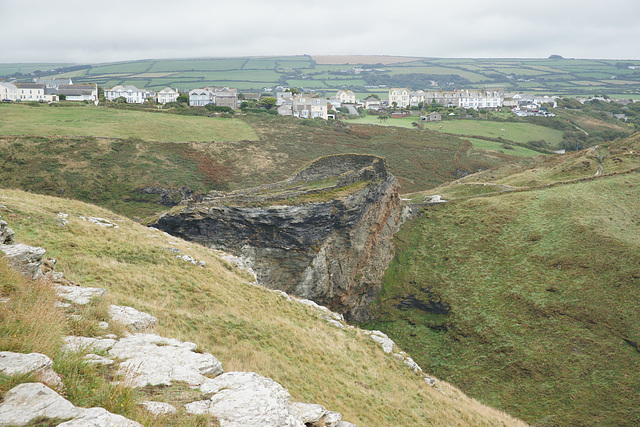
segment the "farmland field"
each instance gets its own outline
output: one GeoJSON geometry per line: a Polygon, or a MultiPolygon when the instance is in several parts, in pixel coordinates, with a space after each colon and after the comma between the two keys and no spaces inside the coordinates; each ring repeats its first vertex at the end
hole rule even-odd
{"type": "Polygon", "coordinates": [[[126,138],[139,138],[152,141],[176,142],[181,141],[225,141],[258,140],[257,134],[241,120],[235,119],[202,117],[198,116],[182,116],[170,114],[139,111],[128,111],[92,106],[59,108],[44,106],[12,105],[0,104],[0,135],[28,135],[51,136],[55,135],[74,136],[96,136],[126,138]]]}
{"type": "Polygon", "coordinates": [[[183,90],[219,84],[232,86],[247,92],[260,92],[263,88],[287,85],[327,95],[345,87],[361,93],[380,86],[406,86],[413,90],[422,89],[439,89],[500,87],[508,91],[525,91],[568,96],[610,93],[620,94],[625,98],[640,94],[640,69],[628,68],[640,65],[640,60],[561,59],[527,58],[510,59],[506,58],[419,58],[380,56],[316,56],[301,55],[281,57],[200,58],[191,59],[151,60],[82,65],[80,69],[68,69],[69,64],[0,64],[0,77],[16,76],[30,81],[32,76],[28,74],[36,70],[53,70],[49,73],[43,72],[38,76],[72,77],[76,83],[96,83],[106,88],[116,84],[134,84],[157,90],[169,85],[183,90]],[[416,75],[428,76],[432,83],[416,77],[416,75]],[[155,80],[162,75],[168,80],[155,80]]]}

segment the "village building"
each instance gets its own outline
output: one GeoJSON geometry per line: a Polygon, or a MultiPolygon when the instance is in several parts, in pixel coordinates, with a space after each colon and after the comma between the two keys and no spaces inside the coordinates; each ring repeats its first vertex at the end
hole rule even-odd
{"type": "Polygon", "coordinates": [[[305,118],[321,118],[327,120],[328,116],[327,99],[315,98],[309,95],[295,95],[292,100],[292,114],[294,117],[305,118]]]}
{"type": "Polygon", "coordinates": [[[224,106],[229,107],[235,111],[238,107],[238,96],[237,89],[233,88],[225,87],[220,88],[215,88],[215,105],[220,106],[224,106]]]}
{"type": "Polygon", "coordinates": [[[339,90],[334,97],[334,99],[339,100],[342,104],[346,103],[355,104],[356,102],[356,96],[354,92],[350,90],[339,90]]]}
{"type": "Polygon", "coordinates": [[[377,111],[381,109],[381,101],[377,98],[373,96],[369,96],[363,101],[363,105],[366,110],[377,111]]]}
{"type": "Polygon", "coordinates": [[[118,98],[122,97],[125,98],[127,103],[141,103],[145,102],[147,98],[152,98],[155,96],[154,92],[143,89],[139,89],[132,85],[128,85],[124,86],[118,85],[110,89],[105,90],[104,95],[107,100],[113,101],[118,98]]]}
{"type": "Polygon", "coordinates": [[[163,105],[170,102],[177,102],[177,99],[180,94],[180,92],[176,90],[169,87],[167,87],[156,93],[157,102],[163,105]]]}
{"type": "Polygon", "coordinates": [[[189,92],[189,106],[204,106],[209,104],[213,104],[219,106],[227,106],[234,110],[238,108],[238,94],[237,89],[226,87],[206,87],[202,89],[194,89],[189,92]]]}
{"type": "Polygon", "coordinates": [[[440,121],[442,120],[442,117],[440,113],[434,111],[425,116],[420,116],[420,120],[429,122],[440,121]]]}
{"type": "Polygon", "coordinates": [[[409,89],[405,88],[389,88],[389,105],[392,106],[394,105],[398,108],[405,108],[409,107],[410,103],[410,93],[409,89]]]}
{"type": "Polygon", "coordinates": [[[189,106],[204,106],[210,104],[215,104],[215,93],[206,88],[201,89],[194,89],[189,91],[189,106]]]}
{"type": "Polygon", "coordinates": [[[43,102],[47,101],[56,100],[50,96],[47,98],[45,95],[45,91],[46,87],[44,84],[32,83],[19,83],[17,86],[17,101],[32,101],[43,102]]]}
{"type": "Polygon", "coordinates": [[[98,102],[98,89],[97,85],[87,85],[59,84],[57,88],[56,92],[58,96],[63,95],[67,101],[79,101],[98,102]]]}
{"type": "Polygon", "coordinates": [[[16,85],[11,83],[4,82],[0,82],[0,101],[16,101],[18,96],[18,89],[16,85]]]}

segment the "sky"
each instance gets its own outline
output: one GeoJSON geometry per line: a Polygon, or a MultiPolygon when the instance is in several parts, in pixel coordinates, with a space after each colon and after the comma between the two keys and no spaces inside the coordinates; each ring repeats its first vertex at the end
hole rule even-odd
{"type": "Polygon", "coordinates": [[[143,59],[286,55],[379,55],[457,58],[546,58],[553,53],[568,58],[613,59],[640,59],[640,0],[610,0],[597,2],[586,0],[402,0],[353,0],[310,2],[286,0],[179,0],[114,0],[99,2],[72,0],[0,0],[0,63],[23,62],[96,63],[143,59]]]}

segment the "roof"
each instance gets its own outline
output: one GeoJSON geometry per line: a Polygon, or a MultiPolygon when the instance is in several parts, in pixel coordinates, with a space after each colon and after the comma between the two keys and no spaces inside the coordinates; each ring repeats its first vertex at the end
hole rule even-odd
{"type": "Polygon", "coordinates": [[[45,87],[45,85],[44,84],[32,83],[21,83],[17,85],[19,88],[26,89],[44,89],[45,87]]]}

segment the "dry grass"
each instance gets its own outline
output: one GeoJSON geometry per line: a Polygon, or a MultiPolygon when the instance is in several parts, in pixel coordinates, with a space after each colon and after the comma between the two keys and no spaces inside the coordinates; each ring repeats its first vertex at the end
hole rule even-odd
{"type": "Polygon", "coordinates": [[[276,380],[291,392],[294,401],[314,402],[343,414],[344,419],[362,426],[485,425],[524,425],[508,415],[482,405],[443,382],[438,382],[438,389],[429,386],[395,359],[383,353],[379,346],[357,330],[341,330],[329,325],[307,306],[287,301],[280,295],[243,282],[240,276],[226,268],[211,250],[144,227],[100,208],[78,202],[35,195],[18,191],[0,190],[0,202],[14,212],[5,216],[21,241],[46,247],[49,255],[58,258],[57,269],[70,279],[85,286],[101,286],[108,289],[107,301],[132,306],[159,317],[158,334],[198,343],[203,351],[210,352],[220,359],[226,371],[238,370],[253,371],[276,380]],[[79,216],[97,216],[111,219],[119,225],[119,229],[106,229],[81,220],[79,216]],[[200,268],[176,258],[168,247],[178,248],[185,254],[206,262],[207,268],[200,268]],[[57,212],[69,213],[69,224],[63,228],[56,224],[57,212]]]}

